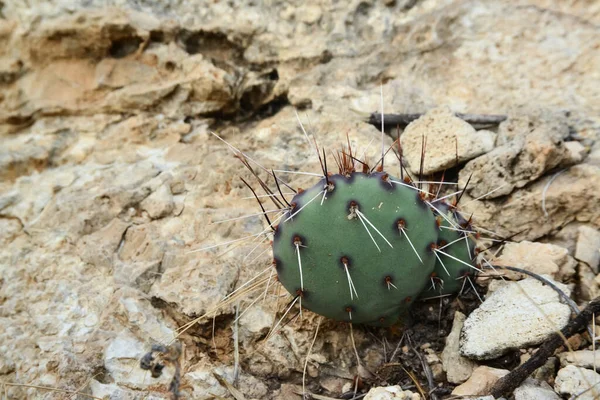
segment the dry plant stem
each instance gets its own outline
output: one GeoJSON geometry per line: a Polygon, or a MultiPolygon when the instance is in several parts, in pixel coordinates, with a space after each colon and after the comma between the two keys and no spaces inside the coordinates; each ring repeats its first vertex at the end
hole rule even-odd
{"type": "MultiPolygon", "coordinates": [[[[423,113],[405,114],[384,114],[384,121],[382,122],[381,113],[372,113],[367,122],[378,127],[382,126],[382,124],[387,128],[392,128],[398,126],[405,126],[424,115],[423,113]]],[[[507,119],[507,115],[485,115],[471,114],[455,113],[456,116],[473,125],[482,126],[497,125],[507,119]]]]}
{"type": "Polygon", "coordinates": [[[600,296],[590,302],[583,311],[576,316],[569,324],[559,332],[552,334],[546,342],[542,344],[529,360],[509,373],[498,381],[493,387],[490,394],[496,398],[506,394],[510,394],[516,388],[538,368],[542,366],[547,360],[563,343],[563,337],[568,338],[584,330],[591,320],[592,316],[600,312],[600,296]]]}
{"type": "Polygon", "coordinates": [[[429,365],[418,350],[413,346],[411,337],[407,334],[407,342],[412,351],[416,354],[420,361],[424,372],[426,376],[428,384],[430,398],[433,400],[437,400],[437,395],[433,392],[437,389],[434,381],[433,374],[429,365]]]}

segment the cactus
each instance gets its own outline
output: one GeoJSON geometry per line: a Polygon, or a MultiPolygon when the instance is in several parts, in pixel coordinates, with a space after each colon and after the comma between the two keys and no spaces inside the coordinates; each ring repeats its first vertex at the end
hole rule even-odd
{"type": "Polygon", "coordinates": [[[464,278],[470,274],[475,267],[474,262],[476,251],[475,243],[470,234],[471,230],[470,221],[465,220],[462,215],[448,204],[442,201],[437,205],[434,211],[440,227],[437,245],[447,255],[440,255],[436,261],[434,270],[431,276],[431,285],[421,294],[421,298],[457,293],[465,283],[464,278]]]}
{"type": "MultiPolygon", "coordinates": [[[[291,207],[276,230],[273,242],[274,261],[280,282],[294,296],[298,296],[302,307],[335,320],[372,325],[389,325],[397,322],[430,281],[430,277],[440,260],[440,255],[435,253],[436,245],[440,245],[440,236],[447,241],[463,233],[452,231],[442,231],[434,213],[419,190],[382,172],[368,174],[353,172],[348,175],[334,175],[323,179],[311,188],[296,195],[291,202],[291,207]]],[[[452,256],[464,259],[463,263],[449,259],[451,274],[464,270],[471,257],[465,258],[461,248],[452,246],[452,256]]]]}

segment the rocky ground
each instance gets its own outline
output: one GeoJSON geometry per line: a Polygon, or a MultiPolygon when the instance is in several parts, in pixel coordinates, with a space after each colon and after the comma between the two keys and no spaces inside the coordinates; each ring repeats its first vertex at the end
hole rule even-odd
{"type": "MultiPolygon", "coordinates": [[[[449,167],[448,176],[463,185],[472,177],[461,204],[483,234],[510,237],[515,241],[487,255],[498,265],[516,266],[548,277],[581,306],[599,294],[600,202],[600,4],[592,0],[561,2],[539,0],[495,1],[306,1],[300,7],[278,0],[219,1],[136,1],[0,0],[0,377],[5,398],[74,398],[65,391],[84,393],[77,398],[144,399],[171,398],[169,386],[179,369],[179,390],[182,398],[299,399],[306,354],[313,343],[307,370],[307,390],[332,398],[350,392],[357,374],[361,393],[375,387],[366,399],[414,399],[435,388],[436,397],[486,395],[495,380],[526,360],[546,337],[573,317],[555,291],[533,279],[511,273],[512,282],[485,274],[458,298],[417,304],[409,329],[378,330],[355,327],[353,332],[360,364],[356,360],[348,325],[323,320],[313,344],[318,317],[308,313],[265,341],[276,312],[289,300],[272,287],[265,301],[239,303],[240,320],[234,324],[237,302],[228,305],[179,336],[172,360],[157,379],[140,367],[140,360],[156,343],[168,343],[185,323],[214,309],[220,300],[270,264],[266,242],[250,241],[206,249],[212,245],[255,234],[265,227],[259,217],[214,224],[219,221],[257,212],[257,206],[239,177],[249,177],[226,144],[210,133],[214,132],[268,168],[317,172],[319,165],[300,130],[294,110],[327,149],[336,149],[347,136],[362,150],[379,137],[378,129],[366,122],[370,113],[380,109],[380,88],[387,113],[429,113],[403,131],[404,154],[414,170],[421,151],[419,138],[428,135],[426,169],[429,174],[449,167]],[[452,112],[508,115],[502,124],[474,128],[452,116],[452,112]]],[[[570,350],[559,353],[514,392],[514,399],[554,399],[576,395],[600,381],[600,359],[584,334],[569,339],[570,350]]],[[[289,175],[295,186],[310,186],[312,177],[289,175]]],[[[593,387],[578,398],[600,397],[593,387]]]]}

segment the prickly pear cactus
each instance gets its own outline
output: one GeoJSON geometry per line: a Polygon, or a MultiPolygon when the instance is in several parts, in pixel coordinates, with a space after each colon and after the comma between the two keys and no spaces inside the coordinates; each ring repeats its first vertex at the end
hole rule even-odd
{"type": "Polygon", "coordinates": [[[389,325],[397,322],[429,282],[436,262],[434,251],[440,231],[435,216],[416,188],[407,186],[384,173],[353,173],[346,175],[333,175],[295,196],[291,203],[292,207],[282,219],[275,233],[273,243],[274,261],[280,282],[294,296],[298,296],[302,307],[335,320],[374,325],[389,325]]]}
{"type": "Polygon", "coordinates": [[[431,283],[421,296],[422,298],[456,293],[465,283],[464,276],[473,273],[476,249],[474,240],[470,236],[471,228],[469,222],[458,212],[454,210],[446,202],[437,202],[434,211],[440,227],[437,244],[439,250],[446,254],[439,253],[431,278],[431,283]]]}

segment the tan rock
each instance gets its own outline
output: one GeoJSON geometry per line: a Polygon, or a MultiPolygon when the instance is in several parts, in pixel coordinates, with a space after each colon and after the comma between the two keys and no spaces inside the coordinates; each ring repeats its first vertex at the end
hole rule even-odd
{"type": "Polygon", "coordinates": [[[78,252],[83,261],[93,264],[97,267],[103,267],[107,268],[112,267],[115,254],[123,238],[123,234],[131,224],[124,222],[119,219],[114,219],[104,227],[92,234],[83,236],[77,243],[78,252]]]}
{"type": "Polygon", "coordinates": [[[578,260],[586,263],[595,273],[599,273],[600,255],[600,231],[589,226],[584,225],[579,227],[579,233],[574,257],[578,260]]]}
{"type": "Polygon", "coordinates": [[[559,358],[563,367],[569,365],[574,365],[579,367],[588,368],[594,368],[600,369],[600,350],[596,350],[595,352],[591,350],[579,350],[572,352],[566,352],[559,354],[559,358]]]}
{"type": "Polygon", "coordinates": [[[600,295],[600,278],[596,275],[588,264],[583,262],[579,262],[577,268],[577,286],[579,290],[581,300],[586,301],[590,301],[596,297],[600,295]]]}
{"type": "Polygon", "coordinates": [[[585,158],[587,154],[587,148],[579,142],[575,141],[568,141],[563,143],[566,149],[566,154],[561,162],[561,166],[567,166],[576,164],[582,162],[585,158]]]}
{"type": "Polygon", "coordinates": [[[495,133],[488,131],[477,131],[468,123],[455,116],[449,108],[438,108],[430,111],[420,118],[408,125],[401,137],[401,141],[405,157],[414,173],[419,173],[423,139],[426,147],[426,155],[423,166],[423,173],[428,174],[446,169],[455,166],[458,158],[459,163],[472,159],[493,149],[495,138],[495,133]],[[448,151],[455,148],[457,151],[448,151]]]}
{"type": "Polygon", "coordinates": [[[485,366],[478,366],[473,372],[470,378],[464,383],[458,386],[453,390],[452,395],[461,396],[471,396],[484,395],[489,393],[494,384],[502,377],[510,372],[506,370],[493,368],[485,366]]]}
{"type": "Polygon", "coordinates": [[[442,353],[442,361],[447,378],[449,382],[457,384],[465,382],[471,375],[477,364],[469,359],[460,355],[459,348],[461,330],[462,330],[466,316],[458,311],[455,314],[452,330],[446,339],[446,345],[442,353]]]}
{"type": "Polygon", "coordinates": [[[484,226],[493,227],[494,231],[505,238],[520,233],[512,240],[533,240],[543,236],[573,221],[589,222],[600,226],[600,167],[586,164],[579,164],[568,169],[561,174],[547,177],[509,196],[502,202],[480,200],[471,202],[469,196],[463,196],[464,204],[463,211],[467,214],[474,213],[478,223],[484,226]]]}
{"type": "MultiPolygon", "coordinates": [[[[512,242],[506,243],[500,256],[496,258],[491,262],[495,265],[516,267],[541,275],[550,275],[554,280],[565,281],[572,277],[575,273],[576,262],[568,253],[567,249],[551,244],[529,242],[528,240],[517,243],[512,242]]],[[[511,271],[505,270],[501,272],[505,274],[510,278],[522,278],[526,275],[511,271]]]]}
{"type": "Polygon", "coordinates": [[[152,219],[158,219],[168,215],[174,210],[174,203],[172,194],[169,185],[161,185],[158,189],[140,203],[142,210],[146,211],[152,219]]]}
{"type": "Polygon", "coordinates": [[[568,149],[562,144],[562,140],[567,137],[569,133],[567,124],[562,116],[542,115],[538,117],[525,116],[510,118],[500,124],[498,141],[503,144],[486,154],[468,163],[460,173],[459,182],[463,188],[469,178],[470,180],[467,190],[473,197],[479,197],[487,194],[487,198],[494,198],[511,193],[514,188],[520,188],[542,176],[544,172],[553,169],[570,156],[568,149]]]}

